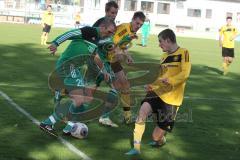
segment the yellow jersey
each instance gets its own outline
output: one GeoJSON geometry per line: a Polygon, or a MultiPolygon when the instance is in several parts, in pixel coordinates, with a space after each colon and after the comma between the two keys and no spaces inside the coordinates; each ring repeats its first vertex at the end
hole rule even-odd
{"type": "Polygon", "coordinates": [[[75,22],[80,22],[81,16],[78,14],[74,16],[76,17],[74,18],[75,20],[75,22]]]}
{"type": "Polygon", "coordinates": [[[166,103],[171,105],[180,106],[182,103],[184,95],[184,91],[187,79],[188,79],[190,72],[191,68],[191,64],[189,60],[189,53],[187,49],[182,48],[178,48],[175,52],[170,54],[166,53],[164,53],[160,61],[160,65],[161,71],[159,76],[158,79],[151,84],[152,87],[154,92],[166,103]],[[163,78],[167,78],[169,83],[169,86],[163,83],[159,80],[163,78]]]}
{"type": "Polygon", "coordinates": [[[54,17],[53,12],[45,11],[42,16],[42,24],[44,24],[44,23],[48,25],[52,26],[54,22],[54,17]]]}
{"type": "MultiPolygon", "coordinates": [[[[125,49],[129,48],[129,47],[131,44],[131,42],[133,38],[136,34],[135,32],[131,31],[131,23],[125,23],[118,25],[116,31],[113,36],[112,40],[115,46],[119,47],[121,49],[125,49]]],[[[109,61],[115,61],[114,59],[115,53],[113,52],[108,52],[108,57],[109,61]]]]}
{"type": "Polygon", "coordinates": [[[219,35],[222,37],[223,35],[222,47],[227,48],[234,48],[234,39],[232,38],[236,38],[235,37],[238,33],[237,28],[235,28],[235,27],[231,25],[229,26],[225,25],[224,27],[223,25],[219,31],[219,35]]]}

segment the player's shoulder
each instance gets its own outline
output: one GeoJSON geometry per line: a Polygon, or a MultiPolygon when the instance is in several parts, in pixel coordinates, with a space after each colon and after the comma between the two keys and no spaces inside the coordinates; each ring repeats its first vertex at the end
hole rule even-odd
{"type": "Polygon", "coordinates": [[[128,23],[123,23],[119,25],[118,24],[117,29],[122,29],[130,27],[130,24],[128,23]]]}

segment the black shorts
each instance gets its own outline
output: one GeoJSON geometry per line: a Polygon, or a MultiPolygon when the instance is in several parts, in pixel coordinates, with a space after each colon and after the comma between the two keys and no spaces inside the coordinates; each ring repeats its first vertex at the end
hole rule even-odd
{"type": "Polygon", "coordinates": [[[46,24],[43,24],[46,26],[43,28],[43,32],[49,33],[51,29],[51,26],[46,24]]]}
{"type": "Polygon", "coordinates": [[[160,128],[166,131],[171,132],[173,128],[175,119],[177,112],[177,106],[172,105],[168,104],[167,104],[159,98],[159,96],[154,92],[148,92],[145,98],[142,102],[142,103],[147,102],[149,103],[153,111],[153,116],[156,116],[156,121],[159,127],[160,128]]]}
{"type": "Polygon", "coordinates": [[[75,24],[78,25],[81,23],[78,21],[76,21],[75,24]]]}
{"type": "Polygon", "coordinates": [[[234,48],[228,48],[222,47],[222,57],[234,57],[234,48]]]}
{"type": "Polygon", "coordinates": [[[111,63],[111,67],[114,73],[116,73],[124,69],[122,68],[124,67],[122,67],[120,62],[116,61],[118,62],[111,63]]]}

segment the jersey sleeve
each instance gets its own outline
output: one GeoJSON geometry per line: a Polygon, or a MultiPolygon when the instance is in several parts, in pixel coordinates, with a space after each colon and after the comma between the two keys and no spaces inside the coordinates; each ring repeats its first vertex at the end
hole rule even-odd
{"type": "Polygon", "coordinates": [[[223,28],[222,26],[219,30],[219,36],[222,36],[223,34],[223,28]]]}
{"type": "Polygon", "coordinates": [[[68,31],[54,39],[53,42],[54,43],[57,45],[59,45],[67,40],[71,40],[80,38],[82,37],[82,33],[80,29],[74,29],[69,31],[68,31]]]}
{"type": "Polygon", "coordinates": [[[181,66],[181,72],[180,72],[176,75],[172,77],[169,77],[168,80],[171,86],[173,86],[173,87],[183,83],[186,81],[190,74],[191,66],[189,55],[189,54],[188,50],[184,49],[186,50],[182,53],[181,66]]]}

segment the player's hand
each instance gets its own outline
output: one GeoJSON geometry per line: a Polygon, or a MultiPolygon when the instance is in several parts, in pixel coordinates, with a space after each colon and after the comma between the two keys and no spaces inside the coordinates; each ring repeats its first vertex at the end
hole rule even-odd
{"type": "Polygon", "coordinates": [[[57,44],[56,46],[53,42],[52,44],[48,46],[49,51],[50,49],[50,54],[55,55],[55,53],[57,50],[57,44]]]}
{"type": "Polygon", "coordinates": [[[169,85],[170,84],[168,78],[161,78],[160,81],[164,84],[169,85]]]}
{"type": "Polygon", "coordinates": [[[149,92],[153,90],[152,86],[148,84],[149,85],[144,85],[144,90],[147,92],[149,92]]]}
{"type": "Polygon", "coordinates": [[[129,55],[127,55],[126,63],[129,65],[133,64],[134,62],[133,58],[129,55]]]}
{"type": "Polygon", "coordinates": [[[129,38],[134,39],[138,39],[138,36],[135,34],[129,36],[131,37],[129,38]]]}
{"type": "Polygon", "coordinates": [[[222,41],[220,41],[219,44],[220,47],[222,47],[222,41]]]}
{"type": "Polygon", "coordinates": [[[110,80],[110,74],[108,73],[103,73],[104,75],[104,81],[108,83],[110,80]]]}

